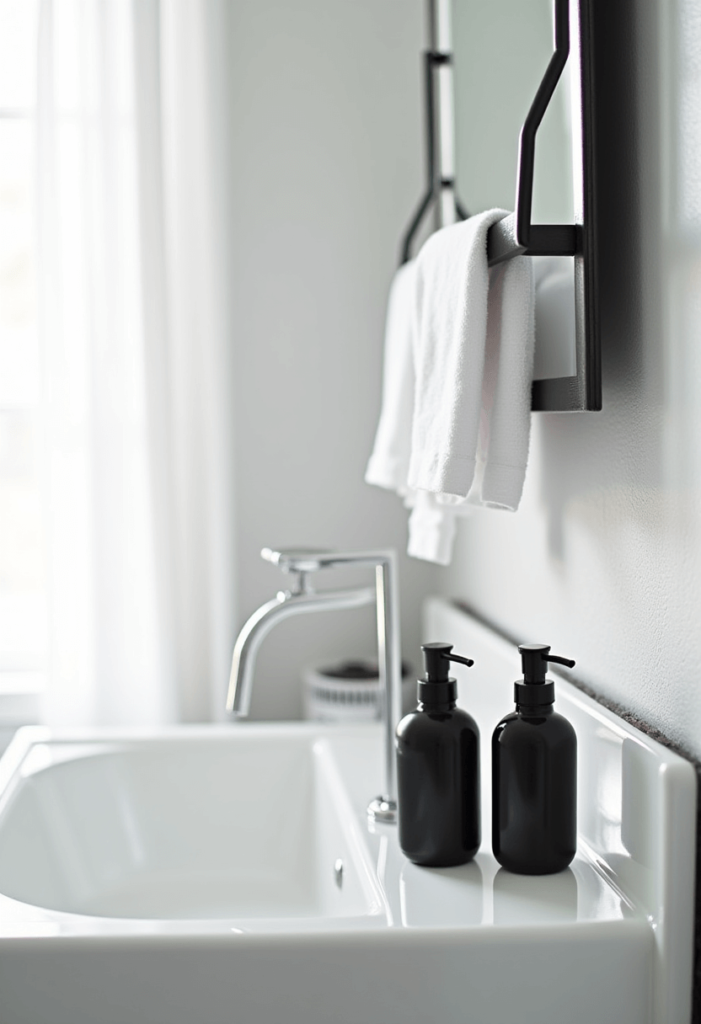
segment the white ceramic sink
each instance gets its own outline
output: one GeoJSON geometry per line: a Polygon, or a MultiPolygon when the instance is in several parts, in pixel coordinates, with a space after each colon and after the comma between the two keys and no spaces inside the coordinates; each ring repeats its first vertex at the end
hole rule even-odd
{"type": "Polygon", "coordinates": [[[0,818],[0,892],[23,903],[75,915],[155,921],[227,921],[227,929],[313,929],[333,918],[336,927],[372,924],[371,918],[384,920],[383,898],[356,820],[330,755],[328,743],[312,732],[261,727],[231,731],[187,731],[146,740],[59,741],[32,730],[23,734],[24,754],[5,793],[0,818]]]}
{"type": "Polygon", "coordinates": [[[689,1024],[692,969],[695,781],[693,766],[637,731],[564,682],[557,682],[558,707],[575,725],[579,747],[578,853],[570,868],[558,875],[533,879],[499,870],[489,848],[489,742],[490,730],[512,703],[513,651],[504,642],[449,606],[430,605],[426,635],[447,636],[477,661],[463,695],[482,733],[483,844],[473,863],[450,869],[420,869],[404,858],[393,827],[371,831],[364,810],[380,788],[382,752],[380,725],[335,727],[287,723],[182,728],[139,737],[93,733],[60,737],[41,730],[22,730],[0,763],[0,1023],[5,1024],[384,1024],[592,1024],[689,1024]]]}

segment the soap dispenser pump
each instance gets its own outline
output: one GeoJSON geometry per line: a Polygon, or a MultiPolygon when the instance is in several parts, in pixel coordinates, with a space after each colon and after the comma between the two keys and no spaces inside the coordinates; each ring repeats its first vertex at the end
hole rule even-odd
{"type": "Polygon", "coordinates": [[[574,661],[549,654],[551,647],[541,644],[526,644],[519,647],[524,677],[514,684],[515,712],[502,719],[496,727],[492,740],[492,844],[495,857],[504,868],[516,873],[536,875],[556,873],[566,868],[574,857],[576,850],[576,734],[571,724],[553,709],[555,690],[553,681],[546,678],[547,662],[553,662],[573,668],[574,661]]]}
{"type": "Polygon", "coordinates": [[[452,653],[452,644],[431,643],[422,646],[426,674],[417,685],[418,708],[402,719],[397,728],[396,737],[399,813],[399,840],[401,848],[411,861],[422,866],[445,867],[466,863],[473,858],[480,845],[480,819],[479,732],[477,724],[467,712],[456,707],[457,682],[449,676],[450,661],[472,666],[472,660],[452,653]]]}

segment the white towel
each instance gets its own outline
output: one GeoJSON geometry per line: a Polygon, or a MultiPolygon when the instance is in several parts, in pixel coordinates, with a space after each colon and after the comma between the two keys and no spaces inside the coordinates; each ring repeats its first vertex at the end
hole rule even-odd
{"type": "Polygon", "coordinates": [[[488,271],[486,239],[489,227],[504,216],[506,211],[492,210],[438,231],[427,240],[417,259],[418,343],[416,353],[416,376],[411,457],[408,481],[410,489],[432,493],[440,504],[459,505],[465,501],[472,487],[478,460],[484,462],[479,502],[513,509],[518,508],[525,476],[530,426],[530,394],[534,341],[534,303],[532,270],[529,257],[519,257],[488,271]]]}
{"type": "Polygon", "coordinates": [[[386,331],[382,413],[365,480],[398,492],[412,510],[409,525],[409,555],[446,565],[451,559],[456,515],[465,515],[475,503],[517,509],[525,478],[530,426],[530,389],[534,348],[533,281],[530,257],[518,257],[489,271],[487,263],[487,233],[491,225],[507,214],[501,210],[492,210],[435,233],[428,239],[416,260],[399,269],[390,292],[386,331]]]}
{"type": "Polygon", "coordinates": [[[419,491],[412,494],[412,509],[409,522],[408,554],[412,557],[446,566],[450,564],[456,530],[456,516],[463,516],[471,511],[470,506],[453,507],[440,504],[434,495],[424,491],[419,491]]]}
{"type": "Polygon", "coordinates": [[[367,467],[365,478],[366,482],[395,491],[403,497],[407,495],[415,382],[414,353],[416,342],[416,304],[415,299],[416,261],[409,261],[399,268],[392,283],[389,296],[385,331],[382,406],[372,454],[367,467]]]}
{"type": "Polygon", "coordinates": [[[417,344],[416,261],[409,261],[397,270],[390,289],[385,330],[382,401],[381,412],[372,453],[365,474],[365,482],[397,492],[412,511],[409,522],[408,552],[411,556],[442,564],[449,564],[455,528],[453,511],[438,504],[433,494],[412,491],[408,486],[415,385],[415,359],[417,344]]]}
{"type": "Polygon", "coordinates": [[[479,444],[479,461],[483,463],[481,486],[481,502],[485,505],[515,511],[519,506],[524,486],[529,448],[531,413],[531,391],[535,343],[535,299],[532,261],[530,257],[516,257],[490,270],[487,336],[482,401],[482,420],[479,444]]]}

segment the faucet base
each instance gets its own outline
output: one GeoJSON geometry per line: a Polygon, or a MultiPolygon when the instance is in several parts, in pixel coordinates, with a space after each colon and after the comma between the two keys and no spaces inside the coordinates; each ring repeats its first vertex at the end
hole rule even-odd
{"type": "Polygon", "coordinates": [[[393,824],[397,822],[397,802],[381,795],[372,800],[368,807],[367,812],[370,819],[376,822],[386,824],[393,824]]]}

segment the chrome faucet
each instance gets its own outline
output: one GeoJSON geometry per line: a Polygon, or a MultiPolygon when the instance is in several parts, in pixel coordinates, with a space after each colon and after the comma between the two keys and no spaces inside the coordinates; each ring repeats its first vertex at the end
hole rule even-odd
{"type": "Polygon", "coordinates": [[[262,557],[293,577],[292,586],[259,608],[244,625],[235,643],[226,708],[236,718],[248,717],[255,659],[262,640],[276,623],[287,617],[298,613],[358,607],[376,602],[380,693],[383,699],[385,786],[384,792],[369,804],[368,813],[373,820],[386,823],[397,821],[397,788],[394,734],[401,710],[401,663],[395,553],[391,551],[348,553],[338,553],[306,549],[285,549],[277,551],[266,548],[260,553],[262,557]],[[310,573],[324,569],[365,565],[375,568],[375,587],[316,592],[310,588],[307,577],[310,573]]]}

